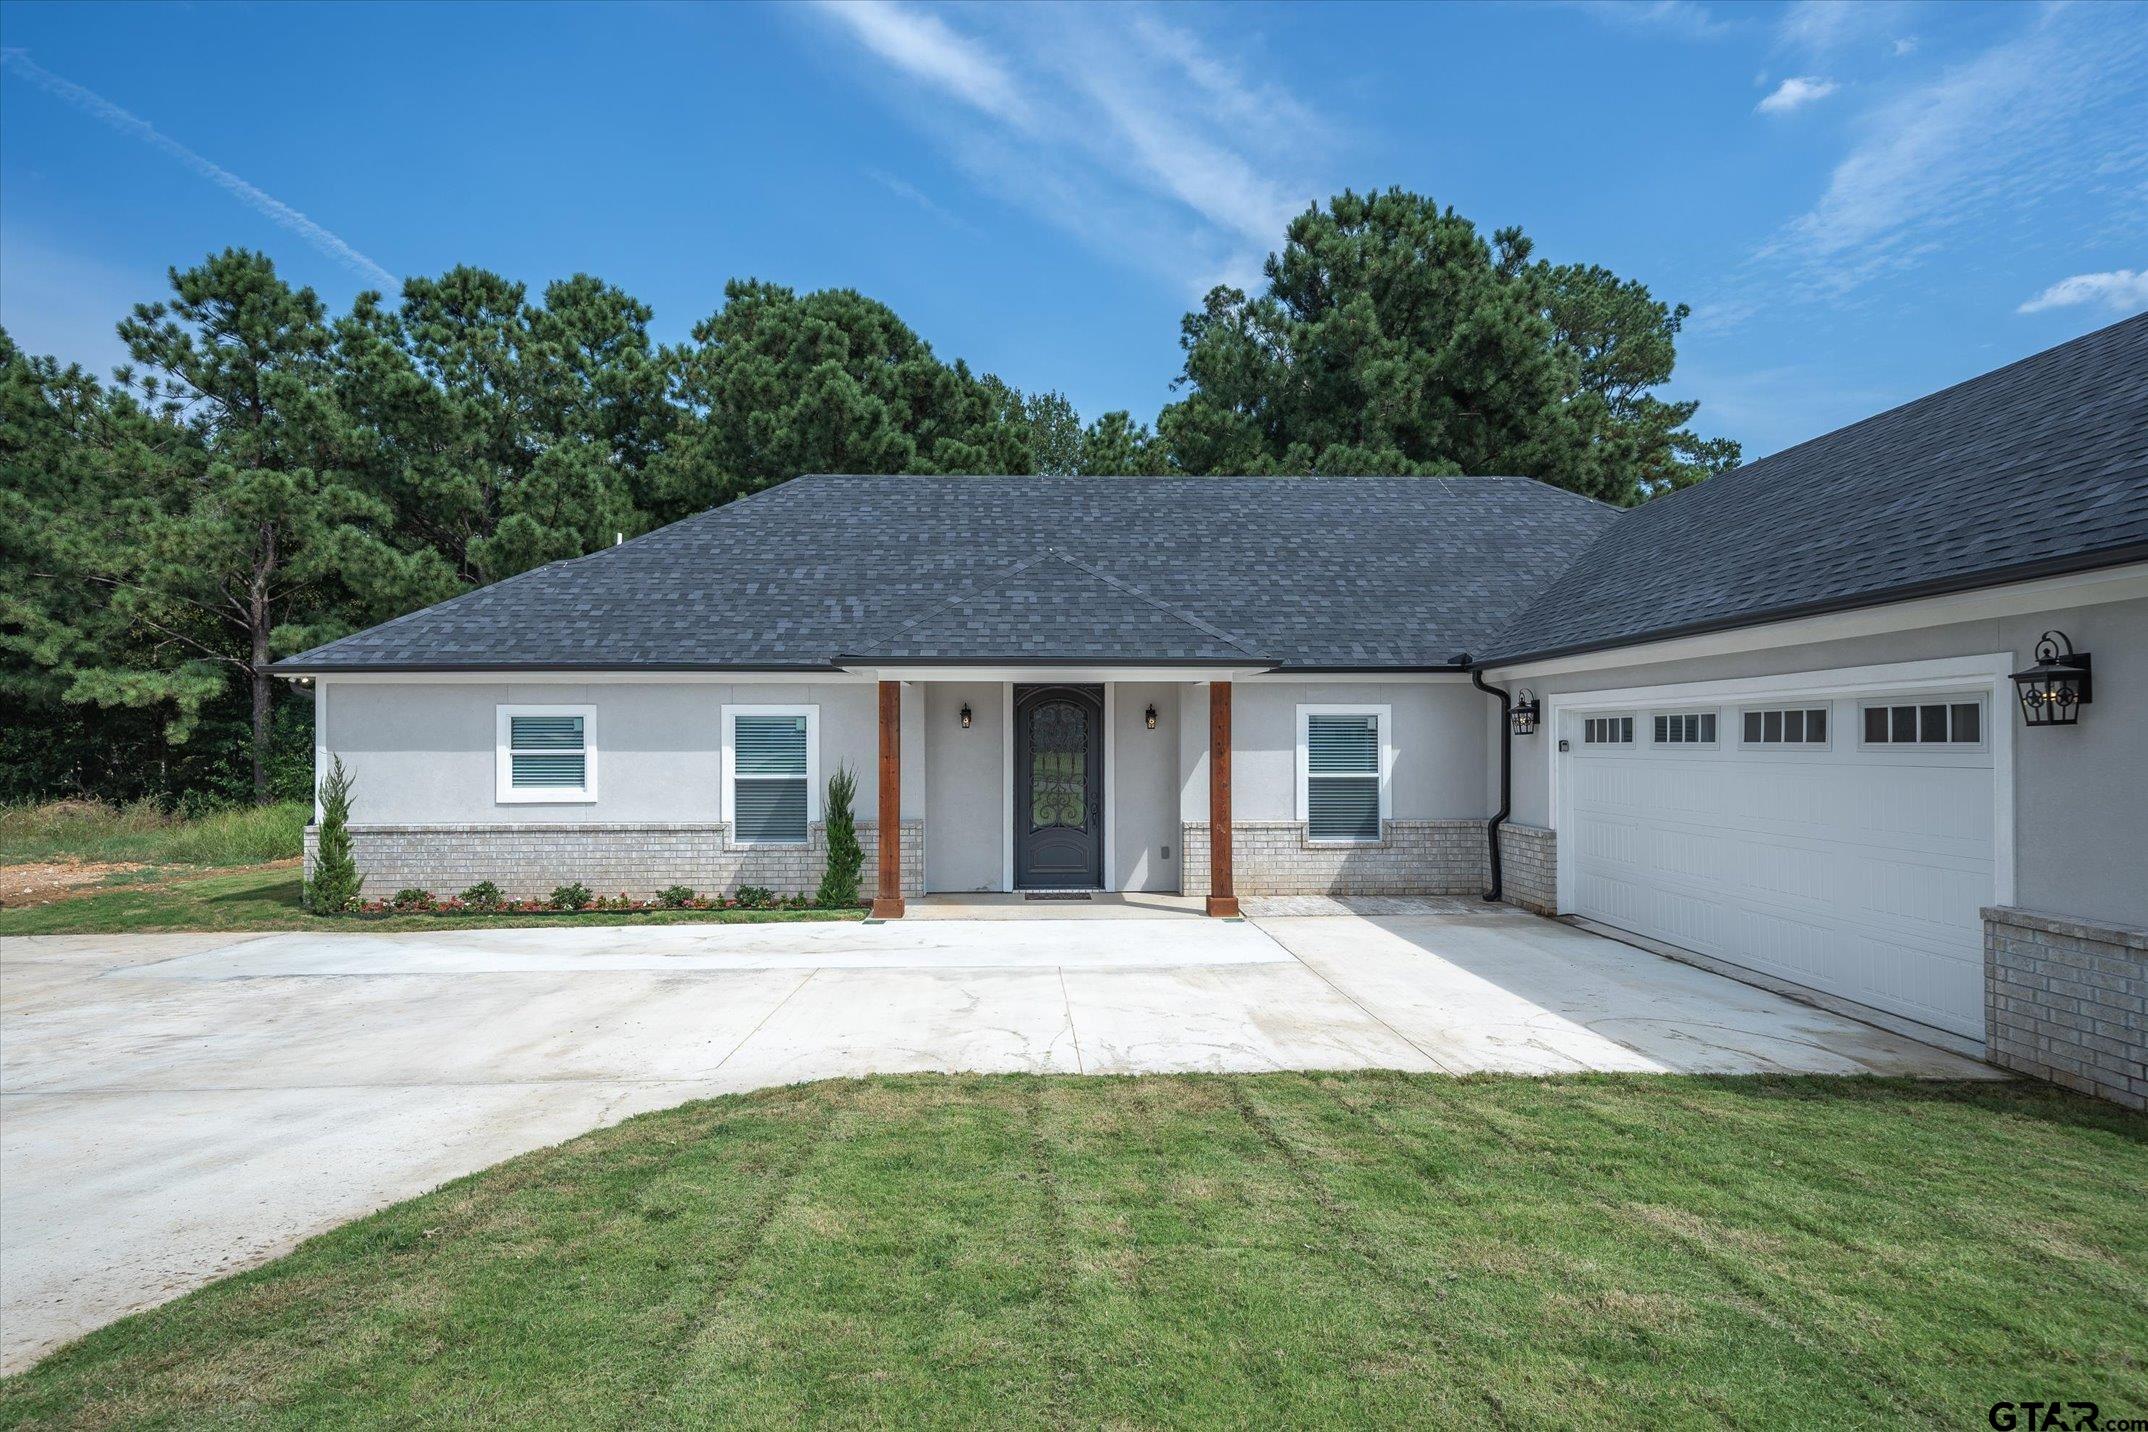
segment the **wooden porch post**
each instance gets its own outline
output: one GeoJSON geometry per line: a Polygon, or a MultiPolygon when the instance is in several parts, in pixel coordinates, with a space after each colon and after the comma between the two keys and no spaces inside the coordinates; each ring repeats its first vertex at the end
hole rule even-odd
{"type": "Polygon", "coordinates": [[[901,875],[901,751],[900,740],[901,704],[900,681],[879,681],[879,722],[877,892],[871,907],[871,917],[881,919],[901,918],[905,912],[901,875]]]}
{"type": "Polygon", "coordinates": [[[1232,683],[1218,680],[1210,684],[1210,891],[1205,908],[1209,916],[1230,917],[1240,914],[1233,883],[1232,790],[1232,683]]]}

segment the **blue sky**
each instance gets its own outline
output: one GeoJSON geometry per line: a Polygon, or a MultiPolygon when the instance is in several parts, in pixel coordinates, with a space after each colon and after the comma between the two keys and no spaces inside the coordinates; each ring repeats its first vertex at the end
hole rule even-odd
{"type": "Polygon", "coordinates": [[[1211,282],[1252,282],[1290,213],[1345,186],[1415,188],[1490,228],[1520,223],[1547,257],[1602,263],[1694,308],[1670,395],[1702,399],[1700,426],[1763,454],[2148,307],[2148,5],[1718,4],[1155,6],[0,5],[0,317],[21,344],[105,369],[122,357],[110,327],[132,302],[160,295],[164,270],[226,245],[257,247],[339,307],[360,289],[469,262],[531,282],[592,271],[652,304],[660,338],[682,338],[734,276],[859,289],[888,303],[936,347],[1027,389],[1060,388],[1089,416],[1119,406],[1152,419],[1178,370],[1178,321],[1211,282]]]}

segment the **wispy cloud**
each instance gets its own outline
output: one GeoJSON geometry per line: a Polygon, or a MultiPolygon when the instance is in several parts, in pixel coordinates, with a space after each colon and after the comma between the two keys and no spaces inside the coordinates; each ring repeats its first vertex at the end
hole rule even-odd
{"type": "Polygon", "coordinates": [[[2017,311],[2025,315],[2054,309],[2085,305],[2103,306],[2121,314],[2148,308],[2148,270],[2117,269],[2112,271],[2078,274],[2060,280],[2020,305],[2017,311]]]}
{"type": "Polygon", "coordinates": [[[1029,110],[1010,71],[982,45],[953,31],[936,15],[881,0],[824,0],[823,9],[842,23],[858,41],[894,67],[961,100],[988,115],[1026,125],[1029,110]]]}
{"type": "Polygon", "coordinates": [[[1736,27],[1715,10],[1694,0],[1570,0],[1571,4],[1605,22],[1631,28],[1649,28],[1697,39],[1715,39],[1730,34],[1736,27]]]}
{"type": "Polygon", "coordinates": [[[1775,42],[1778,49],[1823,59],[1855,50],[1887,50],[1903,55],[1915,42],[1904,45],[1899,37],[1911,14],[1911,6],[1886,0],[1798,0],[1783,10],[1776,27],[1775,42]]]}
{"type": "Polygon", "coordinates": [[[1280,85],[1254,76],[1203,33],[1160,11],[1143,8],[1042,6],[942,12],[907,4],[825,0],[819,11],[925,102],[907,110],[975,180],[1101,249],[1147,267],[1196,292],[1216,282],[1249,283],[1292,215],[1325,190],[1305,177],[1329,130],[1319,115],[1280,85]]]}
{"type": "Polygon", "coordinates": [[[1834,81],[1816,77],[1793,77],[1785,79],[1755,106],[1759,113],[1773,114],[1788,113],[1832,95],[1839,87],[1834,81]]]}
{"type": "Polygon", "coordinates": [[[21,49],[0,50],[0,64],[119,132],[141,139],[227,192],[269,220],[294,233],[326,255],[342,263],[384,290],[392,292],[399,286],[394,275],[341,238],[312,219],[160,131],[146,121],[88,89],[39,66],[21,49]]]}
{"type": "Polygon", "coordinates": [[[1972,221],[2020,213],[2059,192],[2104,194],[2114,203],[2137,204],[2141,174],[2148,171],[2148,147],[2125,140],[2127,86],[2137,85],[2148,48],[2148,28],[2136,14],[2086,7],[2040,11],[2016,34],[1964,62],[1895,90],[1858,117],[1852,149],[1834,166],[1823,194],[1758,251],[1757,260],[1800,296],[1833,296],[1914,261],[1950,230],[1972,221]]]}
{"type": "Polygon", "coordinates": [[[865,171],[867,177],[893,194],[949,225],[970,232],[976,232],[975,226],[951,211],[915,185],[903,179],[876,169],[869,169],[865,171]]]}

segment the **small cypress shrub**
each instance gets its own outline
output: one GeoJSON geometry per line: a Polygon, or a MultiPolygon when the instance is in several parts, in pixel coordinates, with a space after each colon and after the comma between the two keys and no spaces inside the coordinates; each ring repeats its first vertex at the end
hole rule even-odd
{"type": "Polygon", "coordinates": [[[863,853],[857,837],[853,808],[856,786],[854,774],[847,765],[839,765],[827,781],[825,818],[826,864],[815,902],[825,908],[845,908],[859,904],[859,877],[863,863],[863,853]]]}
{"type": "Polygon", "coordinates": [[[322,815],[313,876],[305,889],[308,908],[319,914],[339,914],[348,911],[359,899],[364,877],[356,865],[348,831],[350,796],[353,782],[338,755],[323,782],[321,792],[322,815]]]}

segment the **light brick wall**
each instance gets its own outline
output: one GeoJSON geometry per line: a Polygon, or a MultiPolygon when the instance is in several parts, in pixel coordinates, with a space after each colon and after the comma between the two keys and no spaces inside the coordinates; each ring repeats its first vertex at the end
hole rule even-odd
{"type": "Polygon", "coordinates": [[[1990,1062],[2138,1109],[2148,1108],[2148,982],[2148,929],[2097,924],[2009,907],[1983,909],[1986,967],[1987,1057],[1990,1062]]]}
{"type": "MultiPolygon", "coordinates": [[[[1293,895],[1402,895],[1481,894],[1489,885],[1484,821],[1480,819],[1386,821],[1381,844],[1360,846],[1316,845],[1307,840],[1302,822],[1233,822],[1234,890],[1238,896],[1293,895]]],[[[1210,828],[1207,821],[1182,824],[1183,894],[1202,897],[1209,893],[1210,828]]]]}
{"type": "MultiPolygon", "coordinates": [[[[383,898],[405,888],[423,888],[444,897],[489,879],[511,898],[544,898],[558,886],[579,881],[598,894],[648,898],[672,884],[686,885],[703,894],[732,894],[742,883],[763,886],[779,895],[814,894],[825,867],[825,829],[816,822],[805,847],[733,847],[726,824],[498,823],[449,825],[353,825],[349,831],[366,898],[383,898]]],[[[904,821],[901,830],[903,879],[906,895],[923,893],[923,821],[904,821]]],[[[877,891],[877,825],[860,821],[857,832],[864,855],[860,895],[870,900],[877,891]]],[[[310,873],[317,848],[317,826],[305,831],[305,867],[310,873]]]]}
{"type": "Polygon", "coordinates": [[[1556,914],[1556,836],[1550,829],[1507,822],[1500,827],[1499,835],[1505,902],[1546,917],[1556,914]]]}

